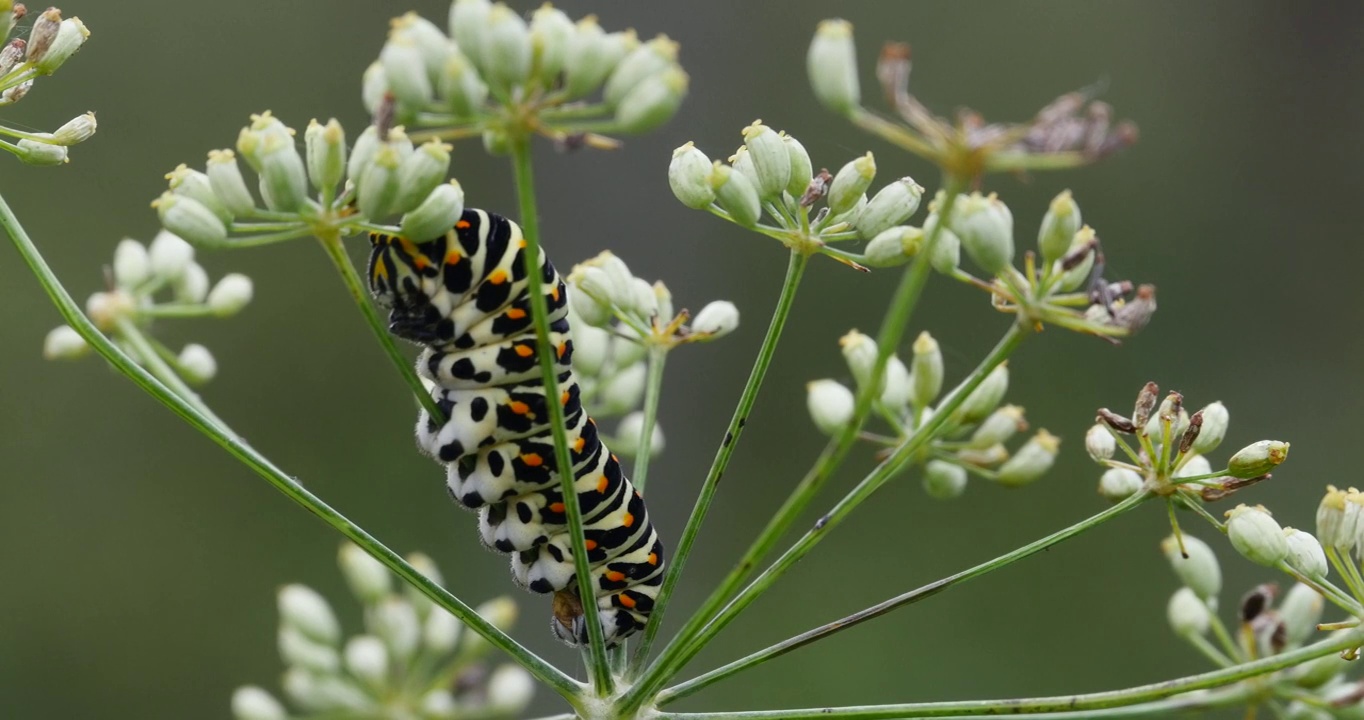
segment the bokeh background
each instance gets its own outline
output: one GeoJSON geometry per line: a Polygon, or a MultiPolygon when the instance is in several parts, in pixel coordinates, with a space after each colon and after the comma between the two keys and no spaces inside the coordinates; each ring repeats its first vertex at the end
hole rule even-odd
{"type": "MultiPolygon", "coordinates": [[[[1023,119],[1059,93],[1104,80],[1104,98],[1143,129],[1137,147],[1091,169],[986,181],[1013,207],[1020,245],[1028,244],[1049,198],[1069,187],[1104,239],[1113,274],[1158,284],[1160,309],[1151,327],[1123,348],[1049,329],[1015,356],[1010,399],[1066,441],[1056,470],[1032,487],[1011,491],[976,483],[957,502],[930,501],[911,474],[888,486],[694,662],[692,673],[1003,552],[1102,508],[1080,439],[1097,406],[1127,407],[1145,380],[1183,391],[1192,407],[1221,398],[1233,412],[1228,448],[1270,436],[1293,442],[1291,461],[1243,500],[1268,504],[1284,524],[1309,527],[1323,485],[1357,483],[1361,403],[1360,203],[1364,5],[1348,2],[856,3],[598,3],[566,3],[571,16],[597,12],[605,27],[667,33],[680,41],[693,92],[674,122],[614,153],[536,156],[547,242],[561,267],[610,247],[642,277],[666,279],[681,307],[728,297],[745,313],[741,330],[719,344],[681,349],[669,364],[661,415],[669,446],[652,473],[650,508],[666,539],[675,542],[757,347],[783,273],[784,252],[773,243],[677,204],[664,181],[670,149],[690,139],[722,158],[754,117],[799,136],[818,165],[834,168],[870,148],[885,180],[907,174],[937,187],[929,166],[839,121],[812,101],[804,75],[804,50],[817,21],[836,12],[854,21],[867,87],[875,51],[887,39],[914,43],[916,94],[941,113],[966,104],[994,119],[1023,119]]],[[[277,688],[274,589],[301,580],[336,598],[345,623],[359,625],[334,563],[339,538],[98,361],[44,363],[39,345],[58,316],[12,250],[0,249],[0,716],[19,718],[227,718],[231,688],[249,682],[277,688]]],[[[84,51],[4,118],[45,130],[88,108],[98,111],[101,131],[60,171],[3,163],[0,186],[75,296],[102,288],[102,268],[120,237],[151,238],[158,225],[146,203],[162,190],[164,172],[232,143],[249,113],[268,108],[297,127],[331,115],[360,128],[359,75],[381,46],[388,18],[411,8],[443,19],[442,0],[189,3],[131,0],[69,4],[95,33],[84,51]]],[[[303,241],[239,254],[200,254],[211,275],[240,270],[256,279],[257,301],[232,321],[166,324],[164,339],[207,343],[223,368],[205,398],[261,450],[397,550],[425,550],[441,563],[453,591],[472,602],[511,592],[523,603],[517,638],[570,669],[581,663],[545,631],[549,603],[514,590],[502,557],[478,549],[474,519],[446,501],[440,470],[413,451],[411,403],[316,247],[303,241]]],[[[729,709],[1050,694],[1117,688],[1204,670],[1205,663],[1166,630],[1164,602],[1177,585],[1156,548],[1168,525],[1155,505],[1017,565],[713,687],[678,708],[729,709]]],[[[817,257],[765,388],[678,595],[666,634],[705,596],[823,444],[804,414],[804,382],[847,375],[834,341],[851,327],[874,331],[898,273],[862,275],[817,257]]],[[[905,337],[929,328],[945,347],[950,380],[962,376],[1006,326],[980,293],[937,279],[905,337]]],[[[471,142],[456,147],[455,170],[474,205],[513,213],[509,168],[471,142]]],[[[1226,573],[1225,607],[1251,585],[1276,578],[1191,521],[1220,551],[1226,573]]],[[[824,509],[872,463],[863,452],[831,484],[824,509]]],[[[533,710],[558,711],[553,698],[542,692],[533,710]]]]}

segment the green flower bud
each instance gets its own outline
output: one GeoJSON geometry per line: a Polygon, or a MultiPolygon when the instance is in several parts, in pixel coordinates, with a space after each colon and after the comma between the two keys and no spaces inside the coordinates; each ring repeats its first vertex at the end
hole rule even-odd
{"type": "Polygon", "coordinates": [[[833,380],[826,379],[813,381],[807,384],[807,409],[815,425],[822,433],[832,436],[840,433],[851,419],[854,411],[855,401],[852,393],[848,388],[833,380]]]}
{"type": "Polygon", "coordinates": [[[333,192],[346,173],[347,146],[344,130],[336,118],[331,118],[324,126],[314,119],[310,122],[305,134],[305,145],[308,174],[314,188],[325,193],[333,192]]]}
{"type": "Polygon", "coordinates": [[[421,624],[415,608],[403,598],[391,596],[382,600],[374,606],[369,617],[369,625],[372,632],[380,638],[395,658],[402,660],[412,657],[421,640],[421,624]]]}
{"type": "Polygon", "coordinates": [[[36,141],[26,138],[22,138],[14,145],[17,149],[16,156],[24,163],[36,166],[57,166],[69,162],[68,151],[64,145],[36,141]]]}
{"type": "Polygon", "coordinates": [[[1216,449],[1224,438],[1229,422],[1229,414],[1224,405],[1219,401],[1206,406],[1198,412],[1202,417],[1201,429],[1190,447],[1190,452],[1205,455],[1216,449]]]}
{"type": "Polygon", "coordinates": [[[1324,578],[1328,572],[1328,565],[1321,543],[1312,534],[1289,527],[1283,529],[1289,552],[1287,560],[1288,565],[1309,578],[1317,579],[1324,578]]]}
{"type": "Polygon", "coordinates": [[[308,184],[305,164],[294,143],[292,135],[266,135],[262,140],[258,157],[261,164],[259,186],[262,197],[267,207],[273,210],[289,212],[297,211],[306,202],[308,184]]]}
{"type": "Polygon", "coordinates": [[[679,67],[673,66],[651,76],[634,86],[620,102],[615,115],[616,123],[622,132],[642,133],[662,125],[675,114],[687,92],[690,77],[679,67]]]}
{"type": "Polygon", "coordinates": [[[716,196],[708,180],[712,165],[709,158],[690,141],[676,149],[673,153],[668,172],[669,185],[677,199],[688,207],[695,209],[704,209],[715,201],[716,196]]]}
{"type": "Polygon", "coordinates": [[[450,52],[447,56],[438,79],[441,96],[445,99],[447,107],[455,117],[463,118],[474,117],[480,113],[489,93],[489,89],[471,60],[458,50],[450,52]]]}
{"type": "Polygon", "coordinates": [[[75,359],[88,354],[90,348],[87,342],[72,328],[66,325],[61,325],[54,328],[46,335],[43,345],[43,357],[48,360],[60,360],[75,359]]]}
{"type": "Polygon", "coordinates": [[[969,439],[968,447],[975,449],[985,449],[995,445],[1005,443],[1017,432],[1027,429],[1023,408],[1015,405],[1006,405],[996,410],[980,423],[969,439]]]}
{"type": "Polygon", "coordinates": [[[1178,578],[1200,598],[1206,601],[1216,600],[1222,586],[1222,578],[1219,565],[1214,551],[1205,542],[1194,536],[1182,534],[1183,549],[1187,556],[1180,554],[1180,539],[1172,535],[1162,540],[1160,547],[1178,578]]]}
{"type": "Polygon", "coordinates": [[[371,116],[375,115],[391,90],[389,86],[387,76],[382,63],[377,60],[369,65],[362,74],[362,103],[366,110],[371,116]]]}
{"type": "Polygon", "coordinates": [[[1070,248],[1075,235],[1081,227],[1081,213],[1069,190],[1065,190],[1056,196],[1051,203],[1048,211],[1044,216],[1039,231],[1038,244],[1045,267],[1050,267],[1052,263],[1066,255],[1070,248]]]}
{"type": "Polygon", "coordinates": [[[903,264],[918,253],[922,246],[923,230],[910,226],[898,226],[886,229],[875,236],[865,247],[863,263],[872,267],[891,267],[903,264]]]}
{"type": "Polygon", "coordinates": [[[807,69],[813,91],[817,99],[827,107],[841,114],[850,114],[861,102],[852,25],[840,19],[822,21],[817,29],[807,54],[807,69]]]}
{"type": "Polygon", "coordinates": [[[388,88],[400,104],[415,108],[422,108],[434,99],[434,90],[421,51],[413,40],[400,34],[395,26],[379,55],[379,61],[383,68],[388,88]]]}
{"type": "Polygon", "coordinates": [[[1012,217],[1006,205],[998,200],[994,194],[982,197],[978,192],[958,199],[954,209],[951,227],[974,262],[990,276],[998,275],[1012,264],[1014,251],[1012,217]]]}
{"type": "Polygon", "coordinates": [[[282,624],[296,628],[312,640],[334,646],[340,641],[340,626],[332,610],[327,602],[320,594],[308,587],[300,584],[291,584],[280,588],[277,597],[277,605],[282,624]]]}
{"type": "Polygon", "coordinates": [[[1043,429],[1039,431],[1030,439],[1008,460],[997,471],[996,481],[1008,486],[1019,486],[1030,483],[1041,477],[1053,464],[1058,453],[1060,439],[1043,429]]]}
{"type": "Polygon", "coordinates": [[[1116,440],[1104,424],[1095,424],[1086,432],[1085,439],[1086,450],[1092,459],[1101,463],[1111,458],[1116,450],[1116,440]]]}
{"type": "Polygon", "coordinates": [[[1256,563],[1270,567],[1287,558],[1289,552],[1287,542],[1283,535],[1282,529],[1263,506],[1252,507],[1242,504],[1227,513],[1227,533],[1233,545],[1242,555],[1256,563]]]}
{"type": "Polygon", "coordinates": [[[194,259],[194,248],[180,237],[169,231],[163,230],[157,234],[151,243],[148,252],[148,257],[152,274],[158,277],[171,280],[179,277],[194,259]]]}
{"type": "Polygon", "coordinates": [[[489,17],[492,11],[492,3],[487,0],[455,0],[451,7],[448,24],[450,36],[454,38],[461,52],[480,68],[485,68],[488,64],[484,54],[484,43],[487,36],[489,17]]]}
{"type": "Polygon", "coordinates": [[[856,201],[852,208],[845,212],[831,215],[825,224],[823,230],[829,233],[842,232],[856,228],[862,213],[866,208],[869,202],[865,193],[856,199],[856,201]]]}
{"type": "Polygon", "coordinates": [[[787,151],[790,169],[790,176],[786,190],[794,198],[798,199],[805,193],[813,176],[813,167],[807,151],[800,142],[793,137],[782,133],[781,138],[787,151]]]}
{"type": "Polygon", "coordinates": [[[503,3],[495,3],[487,17],[482,40],[483,67],[485,78],[508,88],[523,85],[529,76],[532,51],[528,26],[519,14],[503,3]]]}
{"type": "Polygon", "coordinates": [[[1338,549],[1346,552],[1355,545],[1355,530],[1347,520],[1347,510],[1350,506],[1348,492],[1340,490],[1333,486],[1328,486],[1316,512],[1316,523],[1317,537],[1324,546],[1338,549]]]}
{"type": "Polygon", "coordinates": [[[675,67],[677,62],[678,44],[664,35],[659,35],[647,42],[634,48],[619,61],[607,80],[603,93],[603,99],[608,105],[613,107],[623,103],[625,98],[648,78],[675,67]]]}
{"type": "Polygon", "coordinates": [[[652,287],[655,295],[655,304],[658,309],[658,316],[665,321],[671,319],[675,316],[672,295],[664,283],[660,280],[655,282],[652,287]]]}
{"type": "Polygon", "coordinates": [[[120,241],[115,250],[113,261],[113,269],[115,282],[118,287],[128,289],[136,288],[151,277],[150,259],[146,248],[136,240],[125,239],[120,241]]]}
{"type": "MultiPolygon", "coordinates": [[[[7,38],[15,23],[18,21],[25,11],[22,5],[19,12],[15,14],[13,6],[14,4],[13,0],[0,0],[0,39],[7,38]]],[[[0,67],[0,74],[8,72],[9,68],[0,67]]]]}
{"type": "MultiPolygon", "coordinates": [[[[56,32],[49,43],[44,45],[36,41],[30,44],[27,61],[34,63],[35,70],[41,75],[50,75],[75,54],[89,37],[90,33],[79,18],[72,18],[61,20],[56,32]],[[40,50],[35,53],[35,45],[40,50]]],[[[57,18],[61,14],[52,8],[42,14],[46,18],[50,13],[57,12],[57,18]]],[[[37,28],[35,22],[35,33],[37,28]]]]}
{"type": "Polygon", "coordinates": [[[231,710],[235,720],[288,720],[288,714],[282,705],[268,692],[256,686],[241,686],[234,691],[231,701],[231,710]]]}
{"type": "Polygon", "coordinates": [[[909,370],[905,365],[895,354],[888,356],[881,394],[881,401],[886,407],[898,410],[907,407],[910,401],[913,390],[912,380],[909,370]]]}
{"type": "Polygon", "coordinates": [[[312,639],[301,632],[298,628],[288,625],[280,625],[277,634],[277,647],[281,657],[287,665],[303,668],[319,674],[332,674],[340,668],[340,658],[335,648],[312,639]]]}
{"type": "Polygon", "coordinates": [[[226,149],[209,151],[206,172],[212,190],[224,207],[234,215],[244,215],[250,213],[256,209],[255,201],[243,178],[234,152],[226,149]]]}
{"type": "Polygon", "coordinates": [[[413,44],[419,51],[426,74],[432,78],[439,73],[452,46],[450,39],[438,26],[414,12],[410,11],[391,22],[390,37],[399,37],[413,44]]]}
{"type": "Polygon", "coordinates": [[[258,114],[253,114],[249,125],[240,130],[237,142],[237,151],[257,173],[263,172],[262,155],[268,143],[269,147],[275,148],[292,143],[294,133],[268,110],[258,114]]]}
{"type": "MultiPolygon", "coordinates": [[[[944,226],[938,231],[930,252],[930,262],[936,271],[944,275],[951,275],[958,267],[960,263],[960,239],[948,228],[944,226]]],[[[926,238],[935,226],[939,224],[939,216],[932,214],[927,218],[923,228],[926,238]]]]}
{"type": "Polygon", "coordinates": [[[339,548],[338,563],[344,577],[353,594],[366,604],[373,604],[391,592],[392,586],[392,576],[388,568],[357,546],[350,543],[343,543],[339,548]]]}
{"type": "Polygon", "coordinates": [[[621,308],[648,324],[657,314],[657,299],[653,292],[652,286],[644,279],[630,278],[628,298],[625,302],[621,304],[621,308]]]}
{"type": "Polygon", "coordinates": [[[398,151],[387,145],[379,148],[371,163],[364,170],[357,188],[357,197],[359,208],[365,216],[373,220],[380,220],[396,211],[396,201],[400,188],[398,173],[401,165],[401,161],[398,151]]]}
{"type": "Polygon", "coordinates": [[[388,651],[380,639],[374,636],[362,635],[351,638],[347,643],[344,650],[345,664],[348,671],[354,676],[372,687],[383,687],[388,679],[389,664],[388,651]]]}
{"type": "Polygon", "coordinates": [[[966,399],[957,411],[957,415],[965,422],[976,422],[985,417],[998,406],[1007,390],[1009,378],[1007,363],[1002,363],[988,374],[977,388],[966,399]]]}
{"type": "Polygon", "coordinates": [[[208,349],[202,345],[196,344],[187,344],[177,357],[177,364],[181,373],[190,384],[205,384],[215,377],[218,369],[216,361],[208,349]]]}
{"type": "Polygon", "coordinates": [[[1227,469],[1232,476],[1243,479],[1255,478],[1269,472],[1285,460],[1289,449],[1289,443],[1265,440],[1252,443],[1236,453],[1229,461],[1227,469]]]}
{"type": "Polygon", "coordinates": [[[225,224],[231,222],[233,215],[221,201],[213,190],[211,181],[206,174],[189,168],[183,163],[165,176],[168,180],[171,191],[177,194],[197,201],[209,209],[225,224]]]}
{"type": "Polygon", "coordinates": [[[757,223],[761,213],[760,202],[757,192],[750,180],[744,174],[735,171],[730,167],[716,161],[712,166],[708,179],[711,188],[715,191],[717,203],[725,210],[736,223],[746,227],[751,227],[757,223]]]}
{"type": "Polygon", "coordinates": [[[373,706],[373,701],[368,693],[347,678],[333,674],[319,674],[301,667],[291,667],[285,671],[281,683],[284,692],[303,708],[313,710],[347,710],[356,713],[373,706]]]}
{"type": "Polygon", "coordinates": [[[765,199],[779,199],[790,182],[791,172],[791,157],[790,152],[779,134],[761,123],[761,120],[756,120],[743,130],[743,137],[755,171],[760,198],[765,199]]]}
{"type": "Polygon", "coordinates": [[[903,222],[913,215],[918,208],[924,189],[907,176],[885,186],[872,198],[856,222],[858,232],[865,239],[874,238],[884,231],[903,222]]]}
{"type": "MultiPolygon", "coordinates": [[[[1083,287],[1091,277],[1095,260],[1095,253],[1090,247],[1081,261],[1072,268],[1063,272],[1057,282],[1056,288],[1061,292],[1073,292],[1083,287]]],[[[1078,252],[1085,248],[1095,237],[1094,229],[1084,226],[1076,234],[1066,254],[1078,252]]]]}
{"type": "Polygon", "coordinates": [[[913,390],[911,400],[916,407],[924,407],[932,403],[941,391],[944,372],[943,358],[938,343],[927,331],[922,331],[913,344],[913,357],[911,363],[911,373],[913,390]]]}
{"type": "MultiPolygon", "coordinates": [[[[604,270],[594,267],[579,267],[570,276],[568,281],[574,285],[568,295],[570,308],[580,317],[587,326],[598,327],[607,327],[613,319],[610,282],[604,270]]],[[[574,366],[581,365],[581,342],[575,341],[574,366]]],[[[577,334],[575,325],[575,339],[577,334]]]]}
{"type": "Polygon", "coordinates": [[[456,647],[459,641],[463,626],[461,622],[452,615],[442,609],[434,608],[425,620],[422,629],[422,643],[424,647],[435,655],[439,655],[450,652],[456,647]]]}
{"type": "Polygon", "coordinates": [[[636,363],[604,381],[599,392],[599,412],[604,416],[619,415],[630,411],[638,407],[642,401],[645,389],[647,371],[644,363],[636,363]]]}
{"type": "Polygon", "coordinates": [[[573,367],[583,375],[588,377],[600,374],[605,367],[610,354],[611,340],[610,333],[598,326],[583,323],[572,325],[574,342],[573,367]]]}
{"type": "Polygon", "coordinates": [[[1211,615],[1205,603],[1187,586],[1176,591],[1171,597],[1167,607],[1167,620],[1177,636],[1184,637],[1201,636],[1206,634],[1210,628],[1211,615]]]}
{"type": "Polygon", "coordinates": [[[929,496],[939,500],[953,499],[962,495],[965,490],[968,479],[968,473],[966,469],[957,464],[941,460],[930,460],[925,466],[922,481],[924,489],[929,496]]]}
{"type": "Polygon", "coordinates": [[[427,239],[438,237],[451,229],[461,216],[464,210],[464,193],[458,181],[453,180],[434,188],[416,208],[404,214],[400,222],[400,228],[405,237],[427,239]]]}
{"type": "Polygon", "coordinates": [[[505,131],[494,128],[484,129],[482,136],[485,152],[494,156],[505,156],[510,154],[511,148],[510,137],[505,131]]]}
{"type": "MultiPolygon", "coordinates": [[[[615,437],[626,452],[634,452],[640,447],[644,429],[645,416],[643,412],[635,411],[624,416],[617,426],[615,437]]],[[[664,449],[664,436],[661,429],[656,423],[652,430],[650,446],[650,453],[655,456],[664,449]]]]}
{"type": "Polygon", "coordinates": [[[1143,480],[1139,474],[1127,468],[1110,468],[1101,475],[1098,491],[1101,496],[1113,502],[1119,502],[1128,498],[1140,491],[1143,485],[1143,480]]]}
{"type": "Polygon", "coordinates": [[[871,376],[878,354],[878,348],[876,342],[870,337],[856,330],[852,330],[838,339],[842,354],[856,383],[859,388],[867,386],[871,380],[871,376]]]}
{"type": "Polygon", "coordinates": [[[219,243],[226,239],[227,230],[222,220],[204,205],[190,198],[177,195],[171,192],[166,192],[153,203],[164,227],[170,231],[194,243],[208,244],[219,243]]]}
{"type": "Polygon", "coordinates": [[[173,287],[176,300],[184,303],[197,304],[204,302],[209,290],[210,283],[206,270],[198,264],[191,262],[179,278],[175,280],[173,287]]]}
{"type": "Polygon", "coordinates": [[[634,50],[639,44],[633,30],[608,35],[599,26],[595,16],[588,15],[576,23],[574,35],[568,41],[564,61],[564,89],[568,97],[575,98],[586,96],[598,88],[617,67],[626,54],[634,50]]]}
{"type": "Polygon", "coordinates": [[[836,216],[852,210],[859,202],[875,177],[876,167],[874,156],[870,152],[844,165],[836,174],[832,182],[826,201],[831,213],[836,216]]]}
{"type": "Polygon", "coordinates": [[[398,169],[399,190],[394,202],[395,209],[400,212],[409,210],[426,199],[428,195],[444,181],[449,170],[451,145],[433,140],[424,144],[404,159],[398,169]]]}
{"type": "Polygon", "coordinates": [[[534,12],[530,24],[530,35],[536,75],[544,85],[551,86],[562,71],[569,42],[575,31],[574,25],[567,15],[547,2],[534,12]]]}
{"type": "Polygon", "coordinates": [[[56,144],[68,146],[77,144],[91,138],[95,133],[97,124],[94,112],[88,112],[67,122],[52,134],[52,139],[56,144]]]}
{"type": "Polygon", "coordinates": [[[517,716],[528,706],[534,692],[535,684],[530,674],[518,665],[505,664],[494,670],[488,682],[487,695],[489,707],[495,710],[500,715],[517,716]]]}
{"type": "Polygon", "coordinates": [[[1324,607],[1324,599],[1316,590],[1302,583],[1295,583],[1285,596],[1279,606],[1279,612],[1285,626],[1287,642],[1291,645],[1298,645],[1307,640],[1316,630],[1316,626],[1320,621],[1324,607]]]}
{"type": "Polygon", "coordinates": [[[736,329],[739,323],[739,313],[735,305],[728,301],[712,301],[703,307],[696,315],[691,323],[691,332],[714,339],[726,335],[736,329]]]}

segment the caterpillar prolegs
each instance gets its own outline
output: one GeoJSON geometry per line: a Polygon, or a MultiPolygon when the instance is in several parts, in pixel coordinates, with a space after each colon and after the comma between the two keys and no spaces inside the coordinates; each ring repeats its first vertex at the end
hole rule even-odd
{"type": "MultiPolygon", "coordinates": [[[[432,384],[432,396],[449,420],[439,425],[423,410],[416,425],[419,448],[447,466],[447,490],[462,506],[479,511],[480,534],[485,545],[510,555],[514,580],[534,593],[555,593],[552,630],[568,644],[586,643],[587,632],[577,591],[571,545],[532,320],[525,261],[526,243],[517,224],[494,214],[471,209],[443,236],[421,241],[387,234],[373,234],[368,282],[376,299],[390,308],[390,331],[423,347],[417,371],[432,384]]],[[[593,585],[608,646],[644,628],[663,577],[663,550],[641,497],[623,473],[617,458],[600,441],[595,423],[582,408],[573,369],[566,286],[542,250],[537,266],[544,290],[572,461],[593,585]]]]}

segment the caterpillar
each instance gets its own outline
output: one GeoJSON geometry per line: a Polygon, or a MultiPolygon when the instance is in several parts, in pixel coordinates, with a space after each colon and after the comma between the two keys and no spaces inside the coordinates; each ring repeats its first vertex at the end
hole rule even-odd
{"type": "MultiPolygon", "coordinates": [[[[479,512],[479,532],[484,545],[511,556],[511,571],[517,583],[535,593],[554,593],[551,627],[557,637],[571,646],[586,642],[587,631],[577,587],[572,550],[537,349],[525,257],[527,245],[516,223],[483,210],[466,209],[453,229],[436,238],[420,240],[373,232],[367,278],[376,301],[390,310],[389,329],[395,335],[423,346],[416,368],[431,388],[431,396],[448,420],[439,424],[423,409],[416,430],[419,448],[446,466],[448,492],[462,506],[479,512]]],[[[573,368],[566,285],[542,250],[536,264],[548,310],[549,328],[564,415],[595,598],[607,644],[613,646],[645,626],[663,578],[663,548],[640,495],[623,472],[618,458],[603,445],[595,424],[582,407],[573,368]]]]}

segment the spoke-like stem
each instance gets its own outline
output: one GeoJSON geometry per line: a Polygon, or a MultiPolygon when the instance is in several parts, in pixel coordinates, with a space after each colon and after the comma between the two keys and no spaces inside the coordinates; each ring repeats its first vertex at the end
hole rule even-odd
{"type": "Polygon", "coordinates": [[[781,335],[794,303],[796,293],[809,259],[807,254],[791,251],[783,287],[748,379],[697,498],[674,555],[669,561],[664,581],[642,639],[632,659],[632,665],[636,670],[642,666],[658,633],[669,600],[676,586],[720,482],[743,430],[774,355],[781,335]]]}
{"type": "Polygon", "coordinates": [[[661,706],[696,692],[713,683],[791,651],[885,614],[901,607],[921,601],[950,588],[1007,566],[1098,526],[1134,508],[1149,498],[1149,494],[1136,494],[1103,511],[1061,530],[985,562],[886,600],[840,619],[812,629],[697,677],[660,694],[656,705],[661,706]]]}
{"type": "MultiPolygon", "coordinates": [[[[163,355],[153,343],[131,319],[122,316],[116,320],[120,337],[131,346],[140,358],[144,367],[165,386],[210,421],[228,432],[228,425],[218,417],[163,357],[163,355]]],[[[240,441],[235,433],[231,433],[234,438],[240,441]]]]}
{"type": "Polygon", "coordinates": [[[615,690],[606,650],[604,632],[600,622],[595,587],[587,554],[581,511],[575,485],[575,473],[568,445],[564,408],[560,401],[554,344],[550,340],[547,303],[544,294],[540,268],[541,246],[531,156],[531,136],[527,133],[511,139],[515,183],[517,187],[522,231],[526,246],[524,256],[533,323],[537,339],[536,346],[554,443],[562,498],[568,523],[578,593],[588,634],[587,658],[595,690],[599,696],[606,697],[615,690]]]}
{"type": "Polygon", "coordinates": [[[652,441],[655,430],[661,395],[663,374],[668,348],[658,345],[650,345],[648,353],[648,369],[643,408],[643,425],[632,468],[633,472],[632,480],[636,489],[643,493],[647,479],[652,452],[652,441]]]}
{"type": "Polygon", "coordinates": [[[1055,717],[1087,718],[1122,716],[1118,714],[1101,715],[1099,711],[1155,701],[1196,690],[1221,687],[1304,663],[1310,660],[1346,650],[1364,644],[1364,632],[1356,630],[1296,650],[1201,674],[1114,691],[1050,697],[950,702],[939,702],[738,712],[690,713],[660,713],[653,716],[659,720],[885,720],[907,718],[969,717],[1056,713],[1055,717]]]}
{"type": "Polygon", "coordinates": [[[485,639],[493,646],[504,651],[535,677],[575,704],[582,692],[581,685],[518,643],[504,632],[483,618],[469,606],[419,572],[396,553],[313,494],[226,428],[156,378],[113,343],[84,315],[48,265],[5,201],[0,196],[0,223],[66,322],[116,369],[281,492],[338,531],[485,639]]]}
{"type": "Polygon", "coordinates": [[[369,298],[363,282],[351,260],[339,235],[319,236],[319,241],[339,273],[344,285],[382,348],[411,390],[417,400],[435,422],[439,424],[446,420],[445,415],[417,374],[413,362],[405,356],[396,344],[369,298]]]}

